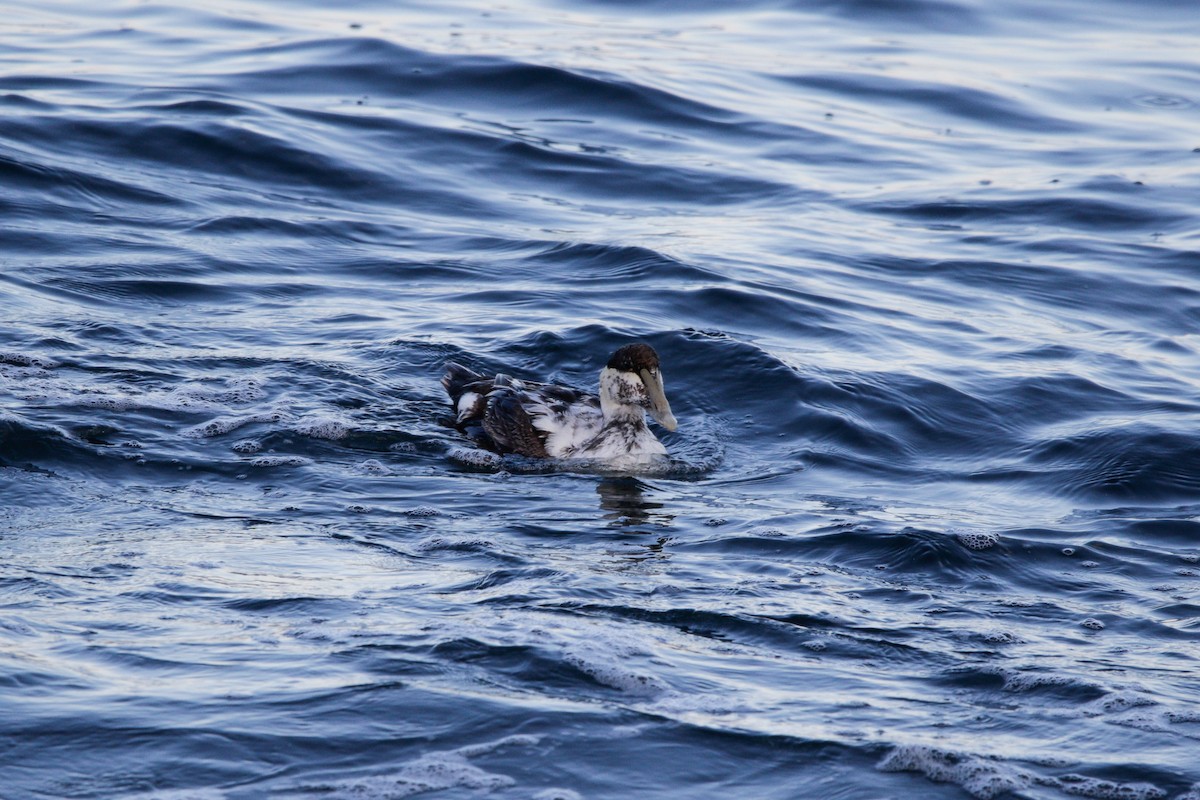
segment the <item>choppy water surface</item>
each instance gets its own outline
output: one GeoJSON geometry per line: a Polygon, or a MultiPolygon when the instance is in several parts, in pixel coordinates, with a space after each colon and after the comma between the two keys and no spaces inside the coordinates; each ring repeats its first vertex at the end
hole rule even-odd
{"type": "Polygon", "coordinates": [[[1186,3],[940,1],[362,3],[350,9],[268,2],[36,4],[17,1],[0,23],[0,797],[146,799],[461,797],[534,798],[1200,798],[1200,77],[1199,22],[1186,3]],[[666,436],[672,470],[638,477],[563,471],[528,462],[486,463],[449,427],[438,378],[444,361],[589,387],[614,348],[637,339],[657,348],[680,429],[666,436]]]}

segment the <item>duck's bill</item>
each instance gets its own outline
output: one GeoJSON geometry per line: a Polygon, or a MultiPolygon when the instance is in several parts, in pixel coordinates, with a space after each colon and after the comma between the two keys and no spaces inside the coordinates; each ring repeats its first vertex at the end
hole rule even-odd
{"type": "Polygon", "coordinates": [[[672,413],[664,391],[661,375],[656,371],[642,369],[640,374],[647,391],[650,402],[649,413],[660,424],[669,431],[674,431],[677,427],[677,421],[672,413]]]}

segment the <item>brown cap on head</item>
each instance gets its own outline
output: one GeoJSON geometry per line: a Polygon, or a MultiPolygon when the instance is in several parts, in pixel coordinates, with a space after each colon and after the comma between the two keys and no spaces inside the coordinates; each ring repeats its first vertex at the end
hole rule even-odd
{"type": "Polygon", "coordinates": [[[606,366],[610,368],[625,372],[637,373],[641,370],[657,370],[659,366],[659,358],[655,350],[649,345],[642,342],[621,347],[613,354],[606,366]]]}

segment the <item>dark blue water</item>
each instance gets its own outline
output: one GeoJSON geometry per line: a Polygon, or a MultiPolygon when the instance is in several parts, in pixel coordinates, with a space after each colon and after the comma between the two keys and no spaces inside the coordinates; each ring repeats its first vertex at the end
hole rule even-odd
{"type": "Polygon", "coordinates": [[[0,30],[0,797],[183,800],[450,797],[537,798],[1200,798],[1200,19],[1187,3],[814,0],[354,4],[222,0],[214,4],[18,2],[5,6],[0,30]],[[640,339],[658,349],[679,430],[665,435],[671,468],[641,477],[586,473],[520,460],[486,461],[452,428],[438,379],[445,361],[590,388],[614,348],[640,339]]]}

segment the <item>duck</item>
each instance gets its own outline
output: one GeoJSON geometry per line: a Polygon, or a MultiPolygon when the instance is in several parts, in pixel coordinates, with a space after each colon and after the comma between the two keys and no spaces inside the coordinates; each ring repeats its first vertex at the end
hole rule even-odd
{"type": "Polygon", "coordinates": [[[677,421],[666,398],[659,356],[649,344],[639,342],[619,347],[600,371],[598,396],[570,387],[518,379],[502,373],[489,378],[454,362],[447,363],[441,382],[450,399],[455,416],[453,426],[484,448],[501,455],[516,454],[533,458],[557,460],[587,460],[614,467],[627,467],[650,463],[667,456],[667,450],[647,425],[646,413],[669,432],[677,429],[677,421]]]}

